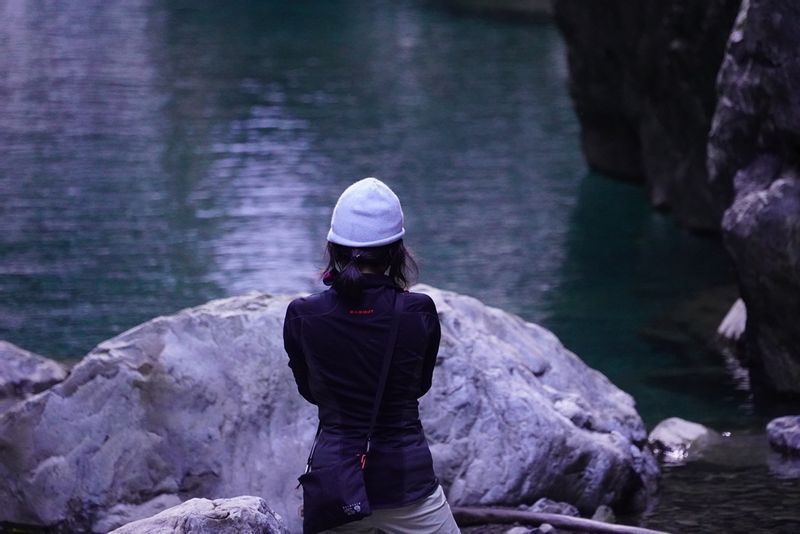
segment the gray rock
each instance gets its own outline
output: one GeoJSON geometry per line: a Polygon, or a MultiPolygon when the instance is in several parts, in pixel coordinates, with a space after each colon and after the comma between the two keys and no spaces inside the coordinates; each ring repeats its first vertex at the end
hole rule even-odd
{"type": "Polygon", "coordinates": [[[546,498],[541,498],[534,503],[528,510],[531,512],[540,513],[548,513],[564,515],[575,517],[580,517],[580,514],[577,508],[566,502],[559,502],[546,498]]]}
{"type": "Polygon", "coordinates": [[[20,348],[6,341],[0,340],[0,413],[6,408],[20,400],[42,391],[63,380],[67,374],[65,367],[54,361],[20,348]]]}
{"type": "Polygon", "coordinates": [[[673,417],[660,422],[649,435],[648,442],[658,457],[668,463],[682,463],[690,459],[694,459],[710,446],[719,443],[722,438],[720,434],[702,425],[679,418],[673,417]]]}
{"type": "Polygon", "coordinates": [[[797,97],[800,80],[800,31],[800,4],[791,0],[749,0],[743,2],[734,30],[731,34],[718,80],[719,99],[710,131],[708,155],[709,178],[723,206],[728,206],[722,225],[725,244],[734,261],[748,316],[743,348],[753,377],[775,392],[797,395],[800,391],[800,278],[796,275],[800,270],[800,158],[796,147],[800,141],[800,102],[797,97]]]}
{"type": "MultiPolygon", "coordinates": [[[[0,418],[0,521],[61,526],[68,529],[104,531],[148,514],[159,496],[220,498],[226,495],[248,494],[262,496],[294,532],[299,530],[300,490],[295,490],[316,425],[315,411],[297,394],[282,345],[281,326],[289,298],[251,294],[216,301],[148,322],[103,343],[85,357],[62,383],[13,407],[0,418]]],[[[517,505],[546,495],[572,503],[589,513],[602,503],[628,508],[642,508],[654,491],[659,468],[645,445],[646,431],[631,398],[564,348],[551,332],[468,297],[421,286],[437,302],[442,322],[443,338],[432,391],[421,401],[422,418],[432,447],[436,471],[453,505],[517,505]]]]}
{"type": "Polygon", "coordinates": [[[609,506],[601,505],[595,511],[591,518],[593,520],[608,523],[616,523],[616,517],[613,510],[609,506]]]}
{"type": "Polygon", "coordinates": [[[233,498],[214,500],[195,498],[161,512],[154,516],[129,523],[113,531],[114,534],[266,534],[283,534],[288,532],[277,514],[269,508],[262,498],[251,496],[241,496],[233,498]]]}
{"type": "Polygon", "coordinates": [[[587,1],[583,0],[554,0],[555,18],[568,46],[570,90],[581,127],[582,149],[590,166],[608,174],[646,183],[651,201],[655,206],[671,209],[679,222],[689,227],[718,230],[722,211],[707,180],[706,159],[707,136],[716,102],[715,81],[727,40],[741,0],[645,0],[637,2],[622,0],[587,1]]]}
{"type": "Polygon", "coordinates": [[[725,243],[735,262],[743,296],[748,312],[748,320],[745,332],[744,352],[753,376],[772,390],[786,394],[800,394],[800,329],[797,324],[800,313],[800,278],[789,273],[800,273],[800,180],[788,174],[771,184],[767,190],[754,192],[739,198],[727,212],[723,221],[725,243]]]}
{"type": "Polygon", "coordinates": [[[800,415],[796,416],[785,416],[774,419],[768,424],[766,429],[770,445],[776,450],[785,454],[791,455],[800,456],[800,415]]]}
{"type": "Polygon", "coordinates": [[[304,453],[313,436],[313,411],[297,394],[283,354],[281,324],[289,298],[252,295],[217,301],[168,317],[157,318],[101,344],[76,365],[65,381],[7,411],[0,419],[0,520],[47,525],[62,525],[65,529],[84,530],[101,522],[104,529],[120,526],[109,523],[109,510],[122,505],[141,505],[163,494],[211,498],[251,493],[268,499],[273,508],[296,515],[301,493],[294,489],[304,453]]]}

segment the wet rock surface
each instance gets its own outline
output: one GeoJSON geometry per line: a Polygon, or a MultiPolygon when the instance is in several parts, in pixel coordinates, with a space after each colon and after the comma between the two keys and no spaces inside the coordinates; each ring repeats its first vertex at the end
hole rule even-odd
{"type": "Polygon", "coordinates": [[[233,498],[214,500],[195,498],[163,511],[152,517],[142,519],[125,525],[113,531],[113,534],[233,534],[283,534],[288,533],[279,516],[273,512],[261,498],[252,496],[241,496],[233,498]]]}
{"type": "Polygon", "coordinates": [[[800,154],[797,148],[800,144],[800,57],[796,54],[800,44],[800,4],[787,0],[772,1],[750,0],[743,3],[728,44],[719,77],[719,98],[709,138],[709,177],[723,206],[729,205],[722,222],[724,240],[736,266],[742,297],[747,309],[747,323],[744,338],[744,350],[753,375],[771,391],[794,396],[800,394],[800,330],[797,319],[800,315],[800,154]]]}
{"type": "Polygon", "coordinates": [[[672,209],[679,222],[693,228],[718,230],[722,208],[715,203],[714,192],[707,182],[706,159],[707,136],[716,102],[715,81],[725,46],[739,6],[739,0],[711,0],[706,2],[649,0],[633,3],[623,0],[584,1],[580,0],[554,0],[555,18],[567,44],[570,76],[570,90],[581,127],[583,151],[590,166],[605,173],[646,183],[651,201],[655,206],[672,209]]]}
{"type": "Polygon", "coordinates": [[[682,463],[690,459],[694,459],[701,455],[704,449],[719,443],[722,438],[720,434],[700,424],[674,417],[661,422],[649,433],[648,442],[651,448],[660,459],[668,463],[682,463]]]}
{"type": "MultiPolygon", "coordinates": [[[[101,344],[74,367],[68,378],[42,394],[17,404],[0,418],[0,521],[107,531],[172,503],[164,496],[217,498],[233,495],[258,495],[283,517],[289,530],[299,531],[301,491],[294,489],[316,426],[315,410],[297,394],[282,345],[281,324],[290,298],[253,294],[216,301],[148,322],[101,344]]],[[[563,347],[553,333],[468,297],[421,286],[436,302],[442,322],[443,338],[432,391],[421,400],[421,411],[439,477],[453,505],[518,505],[545,496],[568,502],[590,515],[601,503],[623,508],[643,508],[654,489],[659,470],[645,443],[647,433],[630,397],[563,347]]]]}

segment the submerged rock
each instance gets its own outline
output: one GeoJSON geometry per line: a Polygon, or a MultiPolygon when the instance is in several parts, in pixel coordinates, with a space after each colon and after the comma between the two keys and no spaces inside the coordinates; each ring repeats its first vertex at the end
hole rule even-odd
{"type": "Polygon", "coordinates": [[[797,96],[800,85],[800,31],[800,3],[790,0],[749,0],[743,2],[736,25],[730,37],[718,81],[719,98],[709,138],[709,160],[710,178],[724,207],[729,205],[722,223],[725,244],[735,263],[742,297],[748,311],[744,348],[753,375],[775,393],[800,395],[800,275],[800,186],[800,100],[797,96]]]}
{"type": "Polygon", "coordinates": [[[796,456],[800,456],[800,415],[796,416],[785,416],[774,419],[768,424],[766,429],[770,445],[776,450],[782,453],[796,456]]]}
{"type": "Polygon", "coordinates": [[[22,349],[6,341],[0,340],[0,413],[7,408],[20,400],[42,391],[63,380],[67,374],[66,368],[60,364],[44,357],[22,349]]]}
{"type": "Polygon", "coordinates": [[[716,432],[702,425],[679,418],[673,417],[660,422],[649,435],[648,441],[655,454],[668,463],[682,463],[699,455],[704,449],[721,441],[722,436],[716,432]]]}
{"type": "Polygon", "coordinates": [[[161,512],[154,516],[129,523],[113,531],[113,534],[279,534],[288,533],[279,515],[274,513],[261,498],[252,496],[241,496],[235,498],[211,500],[200,498],[195,498],[161,512]]]}
{"type": "MultiPolygon", "coordinates": [[[[18,404],[0,418],[0,521],[59,526],[79,530],[107,531],[165,504],[162,496],[218,498],[230,494],[258,495],[283,517],[291,531],[299,530],[301,493],[295,487],[316,427],[315,410],[298,395],[282,345],[281,324],[290,298],[251,294],[216,301],[147,322],[99,345],[75,366],[67,379],[41,394],[18,404]]],[[[545,496],[572,503],[587,514],[603,503],[622,508],[643,508],[654,489],[659,469],[645,444],[647,435],[632,398],[563,347],[553,333],[468,297],[421,286],[436,302],[441,317],[443,337],[432,390],[421,402],[422,417],[432,448],[437,473],[453,505],[518,505],[545,496]]]]}

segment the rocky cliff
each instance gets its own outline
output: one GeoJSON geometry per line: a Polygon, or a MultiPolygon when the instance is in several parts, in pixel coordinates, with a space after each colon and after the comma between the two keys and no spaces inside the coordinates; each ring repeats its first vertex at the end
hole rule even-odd
{"type": "MultiPolygon", "coordinates": [[[[259,496],[296,532],[301,494],[295,487],[315,430],[315,412],[296,391],[282,346],[281,326],[289,298],[254,294],[217,301],[153,320],[101,344],[78,363],[64,381],[13,406],[0,417],[0,520],[105,532],[130,521],[146,517],[193,497],[214,499],[245,494],[259,496]]],[[[420,286],[435,299],[441,317],[443,337],[432,390],[422,399],[421,414],[432,448],[436,470],[453,505],[528,505],[543,497],[567,501],[589,514],[601,503],[620,509],[645,507],[656,485],[657,465],[645,446],[646,432],[630,397],[563,347],[552,333],[471,298],[420,286]]]]}
{"type": "Polygon", "coordinates": [[[744,0],[727,47],[718,80],[719,99],[709,139],[709,173],[721,206],[727,207],[722,223],[724,241],[735,263],[740,288],[747,310],[745,350],[753,372],[775,392],[800,395],[800,54],[800,3],[790,0],[744,0]]]}
{"type": "Polygon", "coordinates": [[[654,205],[672,208],[679,222],[696,229],[722,229],[725,244],[734,262],[747,315],[744,348],[752,374],[772,392],[800,395],[800,186],[797,178],[800,155],[800,28],[800,5],[790,0],[711,0],[707,2],[646,0],[642,2],[555,0],[555,15],[568,46],[571,90],[582,129],[584,151],[590,165],[607,173],[645,181],[654,205]]]}
{"type": "Polygon", "coordinates": [[[639,2],[620,0],[554,0],[555,18],[567,44],[571,94],[580,123],[583,151],[590,166],[604,173],[645,183],[652,203],[657,207],[672,210],[679,222],[692,228],[715,230],[719,228],[721,210],[708,183],[706,168],[706,140],[716,102],[715,81],[727,39],[738,9],[739,0],[711,0],[700,2],[689,0],[646,0],[639,2]]]}

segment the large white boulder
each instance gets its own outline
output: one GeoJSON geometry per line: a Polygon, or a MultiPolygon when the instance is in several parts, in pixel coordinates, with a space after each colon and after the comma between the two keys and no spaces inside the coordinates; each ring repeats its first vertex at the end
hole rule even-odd
{"type": "MultiPolygon", "coordinates": [[[[219,498],[245,494],[260,496],[283,517],[291,531],[299,531],[301,492],[295,487],[316,427],[315,411],[297,393],[282,346],[282,321],[289,298],[254,293],[215,301],[166,317],[158,317],[99,345],[76,366],[65,381],[17,405],[0,417],[0,520],[105,531],[191,497],[219,498]]],[[[630,397],[563,347],[551,332],[468,297],[420,286],[436,300],[443,326],[442,343],[432,391],[422,401],[422,414],[438,473],[453,505],[530,504],[542,496],[571,503],[590,514],[600,503],[619,507],[641,507],[654,487],[658,467],[646,447],[646,432],[630,397]]]]}
{"type": "Polygon", "coordinates": [[[453,504],[531,504],[542,496],[572,503],[589,515],[601,504],[640,507],[654,485],[658,467],[645,446],[647,435],[632,398],[565,348],[550,331],[465,296],[420,285],[417,290],[428,293],[436,303],[442,325],[443,337],[432,391],[421,402],[423,424],[432,447],[437,474],[449,488],[448,496],[453,504]]]}

